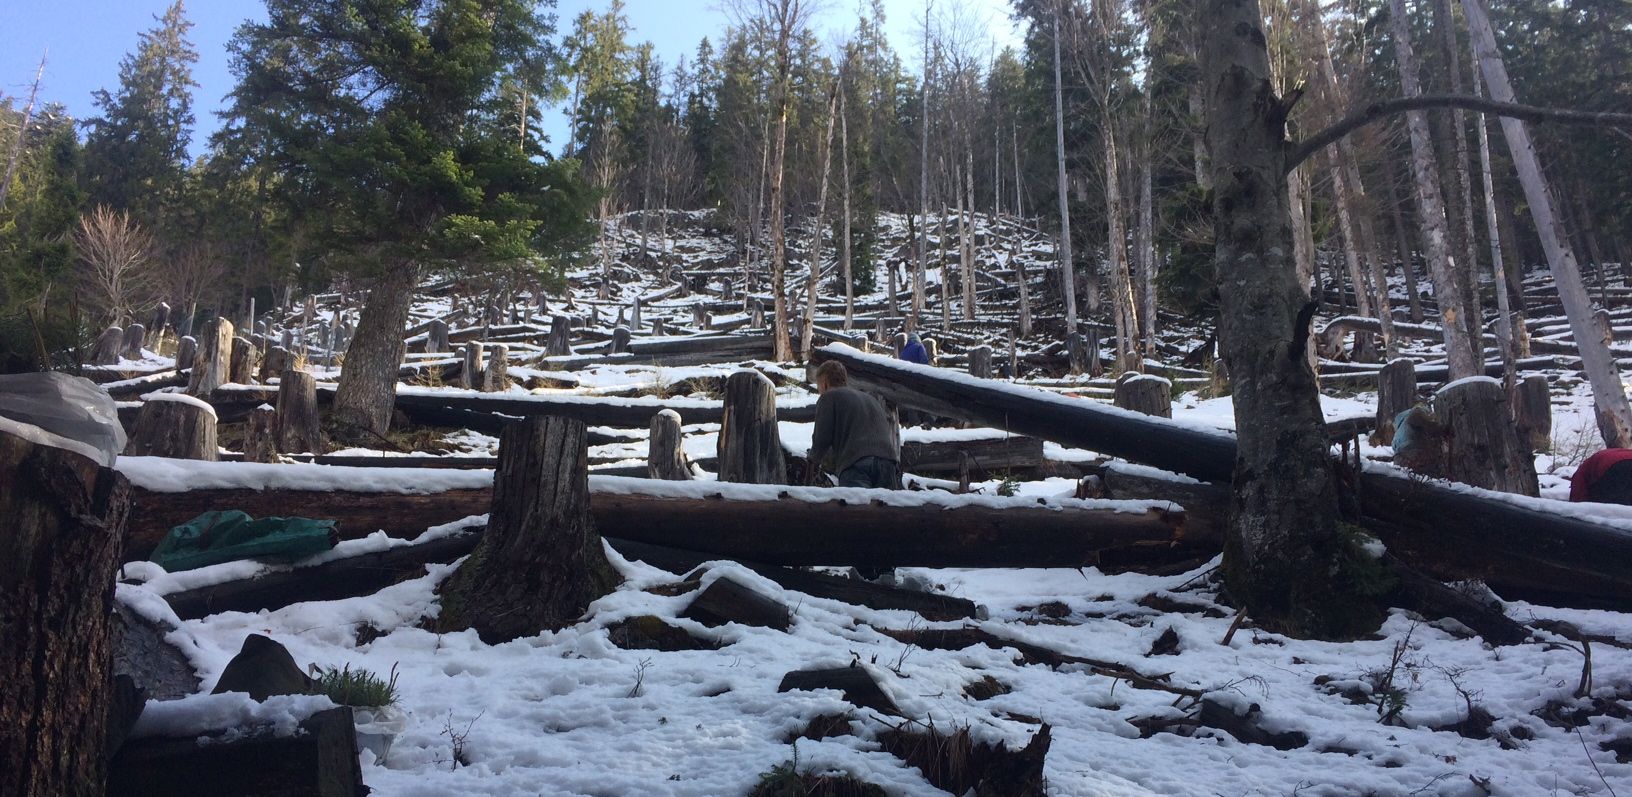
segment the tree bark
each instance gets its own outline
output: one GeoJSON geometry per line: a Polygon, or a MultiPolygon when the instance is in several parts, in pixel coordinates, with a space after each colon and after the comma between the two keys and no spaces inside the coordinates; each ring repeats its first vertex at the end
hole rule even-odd
{"type": "Polygon", "coordinates": [[[0,514],[10,527],[0,541],[0,627],[0,729],[0,793],[20,797],[101,796],[105,785],[105,726],[112,691],[113,659],[110,636],[115,578],[120,563],[130,496],[125,477],[76,453],[32,443],[0,431],[0,514]]]}
{"type": "Polygon", "coordinates": [[[1377,378],[1378,399],[1375,428],[1372,439],[1375,445],[1391,445],[1395,432],[1395,417],[1416,404],[1417,378],[1413,361],[1403,358],[1390,361],[1380,371],[1377,378]]]}
{"type": "Polygon", "coordinates": [[[277,396],[278,434],[278,450],[285,453],[309,452],[315,454],[322,454],[324,449],[320,429],[315,378],[307,371],[291,369],[282,372],[277,396]]]}
{"type": "MultiPolygon", "coordinates": [[[[1632,446],[1632,405],[1629,405],[1617,366],[1592,324],[1592,305],[1582,281],[1576,258],[1554,216],[1552,196],[1538,157],[1523,121],[1503,116],[1501,123],[1519,179],[1549,262],[1559,297],[1570,323],[1595,400],[1601,435],[1607,446],[1622,448],[1632,446]]],[[[1493,99],[1500,102],[1516,101],[1488,19],[1479,0],[1463,0],[1463,7],[1477,58],[1493,99]]]]}
{"type": "MultiPolygon", "coordinates": [[[[1439,175],[1425,112],[1416,110],[1407,112],[1406,121],[1411,143],[1413,179],[1425,246],[1425,253],[1439,311],[1447,358],[1453,380],[1482,373],[1482,365],[1467,332],[1469,311],[1463,300],[1464,293],[1450,245],[1447,219],[1439,182],[1439,175]]],[[[1421,96],[1409,19],[1404,0],[1390,0],[1390,27],[1394,40],[1395,53],[1403,94],[1408,99],[1421,96]]]]}
{"type": "Polygon", "coordinates": [[[232,323],[223,318],[217,317],[205,324],[195,357],[187,392],[195,396],[206,396],[228,381],[230,373],[230,362],[233,334],[232,323]]]}
{"type": "Polygon", "coordinates": [[[263,405],[251,411],[246,424],[242,447],[245,462],[274,463],[278,461],[278,424],[277,411],[271,407],[263,405]]]}
{"type": "Polygon", "coordinates": [[[232,340],[231,349],[228,381],[237,384],[254,384],[259,365],[260,357],[259,349],[251,342],[245,338],[237,337],[232,340]]]}
{"type": "Polygon", "coordinates": [[[1513,421],[1525,446],[1531,452],[1547,451],[1551,444],[1552,423],[1549,385],[1546,375],[1535,374],[1527,377],[1514,387],[1513,421]]]}
{"type": "Polygon", "coordinates": [[[216,461],[219,457],[217,441],[217,419],[213,409],[189,401],[154,399],[143,403],[125,453],[131,456],[153,456],[210,461],[216,461]]]}
{"type": "Polygon", "coordinates": [[[650,479],[685,481],[694,479],[682,446],[681,420],[679,414],[671,410],[663,410],[652,416],[648,440],[647,474],[650,479]]]}
{"type": "Polygon", "coordinates": [[[1237,432],[1233,502],[1223,570],[1229,590],[1259,622],[1305,637],[1343,637],[1372,630],[1379,615],[1341,564],[1351,555],[1337,525],[1337,497],[1314,373],[1305,357],[1314,305],[1288,256],[1292,249],[1286,173],[1285,103],[1273,93],[1262,15],[1257,0],[1204,0],[1198,17],[1199,29],[1213,32],[1202,43],[1201,73],[1207,81],[1208,139],[1214,188],[1215,265],[1221,297],[1220,341],[1231,373],[1237,432]]]}
{"type": "Polygon", "coordinates": [[[719,481],[764,484],[782,484],[787,482],[786,468],[777,425],[774,386],[764,375],[756,371],[738,371],[727,378],[724,391],[724,409],[718,441],[719,481]]]}
{"type": "Polygon", "coordinates": [[[1116,382],[1113,401],[1114,406],[1143,414],[1166,418],[1171,418],[1172,410],[1172,382],[1161,376],[1138,374],[1126,374],[1116,382]]]}
{"type": "Polygon", "coordinates": [[[395,264],[373,284],[362,310],[357,328],[342,370],[334,405],[334,418],[339,425],[357,427],[380,435],[389,429],[395,397],[398,371],[406,351],[404,332],[419,270],[413,264],[395,264]]]}
{"type": "Polygon", "coordinates": [[[620,581],[607,560],[589,511],[586,428],[580,421],[545,415],[510,424],[502,433],[489,524],[477,549],[439,589],[443,605],[437,626],[443,630],[475,629],[484,642],[494,644],[565,627],[576,621],[593,601],[612,591],[620,581]]]}
{"type": "Polygon", "coordinates": [[[1487,377],[1454,382],[1439,390],[1434,397],[1434,411],[1445,428],[1447,478],[1474,486],[1531,496],[1539,495],[1534,459],[1528,446],[1520,440],[1507,395],[1496,380],[1487,377]]]}

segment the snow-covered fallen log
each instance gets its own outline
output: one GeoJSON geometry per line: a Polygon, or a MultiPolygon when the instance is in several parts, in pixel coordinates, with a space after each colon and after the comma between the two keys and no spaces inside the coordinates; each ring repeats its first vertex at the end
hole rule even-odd
{"type": "MultiPolygon", "coordinates": [[[[1072,567],[1096,563],[1098,551],[1142,544],[1183,542],[1183,509],[1165,501],[1086,501],[1068,498],[1046,500],[951,493],[665,481],[605,476],[590,477],[591,511],[601,535],[768,564],[811,565],[982,567],[1072,567]]],[[[382,529],[393,537],[412,538],[429,527],[489,511],[492,471],[366,468],[242,463],[203,463],[133,457],[119,459],[118,466],[132,481],[133,505],[126,535],[126,558],[146,557],[170,529],[212,509],[238,509],[257,517],[292,515],[338,520],[341,538],[358,538],[382,529]]]]}

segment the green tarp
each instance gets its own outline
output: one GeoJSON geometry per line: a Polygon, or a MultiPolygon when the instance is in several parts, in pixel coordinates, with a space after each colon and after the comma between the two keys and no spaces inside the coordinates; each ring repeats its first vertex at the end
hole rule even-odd
{"type": "Polygon", "coordinates": [[[286,562],[301,559],[333,548],[338,538],[335,520],[269,517],[256,519],[239,510],[209,511],[187,523],[173,528],[150,556],[151,560],[170,572],[183,571],[234,560],[250,559],[286,562]]]}

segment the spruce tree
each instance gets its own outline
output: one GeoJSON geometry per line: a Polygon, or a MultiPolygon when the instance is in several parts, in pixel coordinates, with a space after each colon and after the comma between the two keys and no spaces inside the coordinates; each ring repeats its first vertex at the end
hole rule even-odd
{"type": "Polygon", "coordinates": [[[199,57],[187,35],[194,24],[186,18],[183,0],[177,0],[161,15],[155,17],[158,26],[141,34],[137,48],[121,61],[118,88],[112,93],[102,89],[93,93],[93,102],[102,115],[87,121],[86,168],[91,201],[130,212],[137,221],[147,227],[162,226],[167,207],[175,202],[183,184],[194,117],[192,110],[193,66],[199,57]]]}
{"type": "MultiPolygon", "coordinates": [[[[549,61],[550,18],[534,3],[523,0],[268,0],[268,20],[242,26],[230,47],[239,81],[233,114],[262,138],[269,161],[283,177],[281,197],[304,212],[304,240],[326,267],[369,282],[371,289],[346,358],[335,402],[336,427],[381,433],[389,426],[413,289],[425,271],[551,265],[586,246],[589,194],[577,178],[577,163],[550,159],[533,127],[519,148],[515,117],[499,113],[504,86],[541,78],[537,65],[549,61]]],[[[535,97],[548,87],[533,86],[535,97]]]]}

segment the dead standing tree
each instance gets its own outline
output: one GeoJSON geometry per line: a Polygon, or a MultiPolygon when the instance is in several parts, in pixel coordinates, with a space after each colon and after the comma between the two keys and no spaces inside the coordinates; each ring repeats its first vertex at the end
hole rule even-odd
{"type": "Polygon", "coordinates": [[[145,267],[153,246],[151,234],[144,230],[123,211],[116,212],[105,206],[98,206],[81,218],[73,236],[76,250],[83,265],[82,282],[88,298],[106,320],[112,323],[122,323],[135,318],[136,305],[147,281],[148,271],[145,267]]]}
{"type": "Polygon", "coordinates": [[[606,557],[590,515],[587,475],[587,431],[582,421],[556,416],[534,416],[507,425],[502,433],[489,523],[475,551],[439,589],[443,603],[437,627],[445,631],[474,629],[485,643],[494,644],[568,626],[581,616],[590,603],[615,589],[619,579],[606,557]]]}
{"type": "Polygon", "coordinates": [[[1304,352],[1316,306],[1297,279],[1291,252],[1291,222],[1284,177],[1310,156],[1361,127],[1404,111],[1456,106],[1515,118],[1632,127],[1632,115],[1548,110],[1457,96],[1421,96],[1376,103],[1295,145],[1287,140],[1285,121],[1298,96],[1277,97],[1272,87],[1262,13],[1256,0],[1205,0],[1200,9],[1199,29],[1209,31],[1202,53],[1214,187],[1215,258],[1222,307],[1220,337],[1232,377],[1238,444],[1224,573],[1231,592],[1258,621],[1299,635],[1340,637],[1371,630],[1379,615],[1353,567],[1352,542],[1339,531],[1336,487],[1314,377],[1304,352]]]}

